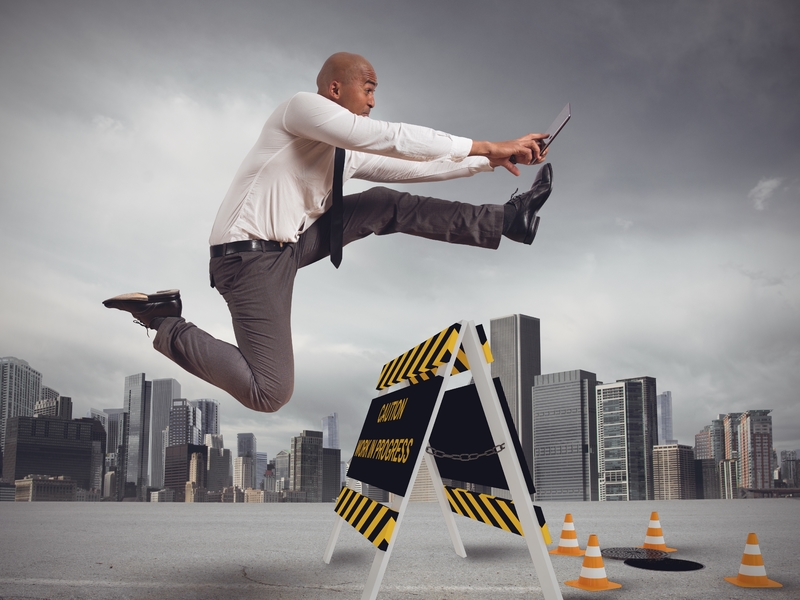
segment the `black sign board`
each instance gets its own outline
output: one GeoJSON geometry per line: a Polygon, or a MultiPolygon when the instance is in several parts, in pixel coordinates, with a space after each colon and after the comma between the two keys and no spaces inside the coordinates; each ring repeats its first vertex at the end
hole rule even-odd
{"type": "Polygon", "coordinates": [[[443,377],[435,377],[430,380],[413,385],[373,399],[368,412],[347,473],[349,477],[405,497],[420,449],[427,429],[443,381],[443,377]]]}
{"type": "MultiPolygon", "coordinates": [[[[474,384],[446,391],[430,439],[430,447],[450,455],[479,454],[495,446],[478,392],[474,384]]],[[[468,461],[455,460],[450,458],[437,458],[436,463],[441,477],[445,478],[503,489],[509,489],[499,458],[495,454],[468,461]]],[[[534,494],[534,486],[499,378],[494,378],[494,383],[516,453],[530,493],[534,494]]],[[[508,447],[505,451],[513,450],[508,447]]]]}

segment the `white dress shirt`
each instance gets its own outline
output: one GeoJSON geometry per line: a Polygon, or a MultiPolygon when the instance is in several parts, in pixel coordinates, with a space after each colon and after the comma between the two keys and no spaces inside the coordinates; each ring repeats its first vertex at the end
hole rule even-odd
{"type": "Polygon", "coordinates": [[[268,119],[256,143],[242,162],[220,207],[209,240],[211,245],[251,239],[292,242],[329,208],[333,175],[334,147],[347,149],[343,180],[354,178],[377,182],[411,182],[445,180],[493,170],[487,158],[468,156],[473,140],[423,127],[401,123],[390,123],[356,115],[321,95],[301,91],[277,108],[268,119]]]}

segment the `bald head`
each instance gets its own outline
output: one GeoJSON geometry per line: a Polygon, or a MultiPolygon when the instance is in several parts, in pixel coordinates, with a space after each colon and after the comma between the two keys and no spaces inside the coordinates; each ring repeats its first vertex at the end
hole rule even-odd
{"type": "Polygon", "coordinates": [[[377,76],[373,67],[363,56],[345,52],[340,52],[332,55],[324,63],[317,77],[318,94],[322,95],[358,115],[367,116],[374,105],[374,92],[377,85],[377,76]]]}

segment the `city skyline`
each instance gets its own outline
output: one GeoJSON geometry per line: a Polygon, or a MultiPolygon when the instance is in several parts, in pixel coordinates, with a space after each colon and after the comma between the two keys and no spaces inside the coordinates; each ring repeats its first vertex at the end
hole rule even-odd
{"type": "MultiPolygon", "coordinates": [[[[535,376],[531,412],[533,427],[537,500],[558,499],[587,500],[636,500],[677,498],[714,497],[714,488],[727,498],[739,497],[738,488],[773,488],[773,468],[787,468],[780,476],[791,489],[796,481],[796,465],[785,460],[797,451],[778,451],[773,443],[771,409],[751,409],[741,413],[721,414],[695,436],[695,447],[676,444],[674,440],[654,440],[661,426],[656,418],[657,379],[650,377],[636,377],[603,384],[592,373],[581,370],[535,376]],[[688,451],[696,460],[674,472],[677,456],[688,451]],[[662,452],[657,465],[653,457],[656,450],[662,452]],[[695,487],[695,470],[700,478],[695,487]]],[[[292,490],[289,498],[254,496],[244,502],[331,501],[339,488],[341,452],[334,447],[339,423],[335,412],[321,419],[321,431],[305,430],[291,439],[291,455],[278,451],[270,465],[266,452],[257,452],[257,438],[251,433],[237,433],[237,457],[231,466],[230,449],[219,459],[212,449],[222,449],[222,435],[201,432],[218,426],[219,414],[215,400],[168,399],[180,393],[180,383],[174,380],[147,380],[145,372],[125,377],[125,432],[130,444],[119,454],[109,454],[104,462],[111,468],[115,462],[121,470],[109,474],[102,497],[123,494],[143,500],[152,489],[173,488],[175,501],[215,502],[232,493],[237,496],[248,489],[274,491],[260,484],[269,469],[270,486],[275,485],[282,468],[278,459],[283,453],[289,460],[289,476],[278,487],[292,490]],[[147,457],[147,435],[165,440],[165,461],[160,469],[165,478],[159,483],[153,479],[155,456],[147,457]],[[158,394],[171,405],[167,428],[161,431],[154,414],[158,394]],[[218,489],[222,463],[231,476],[234,488],[218,489]],[[206,466],[214,475],[214,490],[206,485],[206,466]]],[[[78,495],[94,492],[99,500],[103,456],[96,444],[106,444],[107,433],[120,437],[112,420],[122,409],[90,410],[86,417],[71,420],[71,399],[41,383],[34,391],[42,400],[31,402],[20,394],[16,403],[35,404],[34,415],[12,418],[7,434],[12,436],[12,446],[4,448],[9,480],[20,479],[15,474],[29,472],[52,478],[62,475],[67,454],[50,452],[56,471],[49,471],[34,440],[83,440],[89,442],[88,432],[79,423],[93,424],[102,430],[102,438],[92,435],[92,463],[70,465],[66,472],[92,470],[92,486],[79,482],[78,495]]],[[[41,375],[25,362],[4,357],[3,362],[23,368],[29,380],[41,382],[41,375]]],[[[2,380],[5,394],[12,376],[2,380]]],[[[106,451],[116,452],[112,445],[106,451]]]]}
{"type": "MultiPolygon", "coordinates": [[[[230,439],[245,433],[226,424],[224,420],[220,418],[220,412],[224,412],[219,406],[219,401],[209,398],[205,398],[194,400],[188,400],[181,398],[196,407],[201,406],[211,405],[214,410],[205,409],[219,428],[224,438],[230,439]]],[[[687,435],[685,440],[681,439],[675,440],[661,440],[659,437],[659,444],[672,443],[681,443],[696,447],[696,434],[714,420],[717,415],[709,415],[705,420],[700,419],[697,424],[689,425],[689,428],[695,428],[691,435],[687,435]]],[[[284,450],[288,450],[291,445],[291,438],[298,434],[294,432],[282,443],[278,442],[269,448],[267,452],[270,457],[274,458],[277,453],[284,450]]],[[[168,386],[172,389],[177,389],[176,393],[180,394],[181,387],[181,383],[173,379],[163,379],[156,378],[147,381],[148,388],[152,387],[156,381],[164,386],[168,386]]],[[[83,412],[80,406],[74,410],[74,417],[78,418],[82,416],[94,416],[91,412],[95,410],[110,411],[126,410],[123,408],[109,406],[98,409],[95,407],[90,408],[83,412]]],[[[775,441],[775,437],[773,433],[773,447],[778,454],[788,451],[793,451],[800,448],[800,443],[797,444],[797,448],[790,442],[785,442],[775,441]]],[[[315,426],[311,423],[322,421],[322,429],[324,430],[326,420],[334,417],[336,411],[332,411],[329,415],[315,419],[312,418],[308,424],[304,429],[313,429],[315,426]]],[[[349,459],[350,453],[355,447],[355,437],[350,451],[346,445],[341,448],[343,460],[349,459]]],[[[151,452],[155,445],[152,435],[154,431],[152,423],[148,428],[150,436],[149,444],[151,452]]],[[[58,386],[47,386],[42,383],[40,388],[44,389],[46,388],[51,392],[59,393],[58,386]]],[[[125,377],[127,387],[128,379],[135,378],[142,380],[146,373],[138,373],[138,374],[125,377]]],[[[361,427],[363,420],[363,415],[356,425],[349,423],[349,428],[357,430],[361,427]]],[[[596,380],[599,385],[601,381],[605,383],[609,383],[621,381],[621,379],[608,380],[601,380],[598,376],[596,380]]],[[[756,406],[750,406],[744,411],[765,410],[764,407],[756,406]]],[[[559,373],[543,373],[542,376],[546,376],[559,375],[559,373]]],[[[4,358],[15,358],[25,363],[29,362],[17,357],[1,357],[4,358]]],[[[201,431],[199,437],[201,444],[204,435],[201,431]]],[[[111,432],[108,439],[115,439],[115,435],[111,432]]],[[[35,367],[28,363],[29,368],[36,371],[35,367]]],[[[724,410],[720,415],[733,412],[724,410]]],[[[46,375],[42,373],[41,380],[44,381],[46,375]]],[[[671,392],[667,391],[665,394],[669,395],[671,401],[671,392]]],[[[152,413],[151,406],[147,409],[152,413]]],[[[634,377],[629,379],[643,379],[634,377]]],[[[657,395],[660,397],[664,394],[660,393],[657,395]]],[[[773,409],[766,409],[768,410],[774,413],[773,409]]],[[[228,447],[237,450],[234,446],[228,447]]],[[[149,462],[152,468],[152,461],[149,462]]],[[[153,393],[148,391],[149,395],[153,393]]]]}

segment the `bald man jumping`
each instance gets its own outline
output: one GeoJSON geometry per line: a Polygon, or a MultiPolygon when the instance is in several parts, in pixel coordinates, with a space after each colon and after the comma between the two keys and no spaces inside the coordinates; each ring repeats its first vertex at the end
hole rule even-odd
{"type": "Polygon", "coordinates": [[[189,372],[222,389],[251,409],[273,413],[290,400],[294,385],[294,366],[291,331],[291,303],[296,270],[333,254],[341,255],[341,246],[373,234],[404,233],[440,241],[496,249],[502,236],[531,245],[539,223],[538,211],[550,195],[553,171],[548,163],[541,167],[530,190],[502,204],[475,205],[407,194],[380,187],[334,200],[342,181],[353,178],[377,182],[412,182],[448,180],[502,167],[519,176],[518,165],[540,164],[546,156],[537,143],[546,134],[530,134],[505,142],[476,141],[419,126],[371,120],[378,80],[374,68],[363,56],[340,52],[327,59],[317,77],[317,93],[300,92],[281,104],[268,119],[258,139],[241,164],[220,207],[210,237],[210,281],[228,303],[238,347],[216,339],[181,317],[182,305],[179,290],[126,294],[104,301],[104,306],[130,312],[139,323],[156,331],[153,347],[189,372]],[[342,172],[335,176],[335,161],[342,172]]]}

